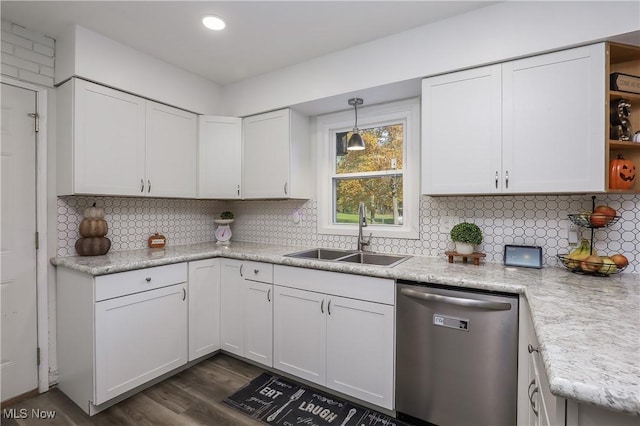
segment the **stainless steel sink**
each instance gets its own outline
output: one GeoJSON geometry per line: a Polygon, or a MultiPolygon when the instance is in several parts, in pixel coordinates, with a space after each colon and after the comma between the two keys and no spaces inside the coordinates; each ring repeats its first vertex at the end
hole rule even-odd
{"type": "Polygon", "coordinates": [[[305,259],[328,260],[334,260],[345,256],[353,253],[353,251],[347,250],[339,250],[331,249],[317,248],[293,253],[285,255],[286,257],[301,258],[305,259]]]}
{"type": "Polygon", "coordinates": [[[337,261],[344,262],[358,263],[362,264],[382,266],[392,267],[408,259],[411,256],[404,256],[384,254],[361,252],[338,258],[337,261]]]}
{"type": "Polygon", "coordinates": [[[315,248],[284,255],[287,257],[342,262],[357,263],[365,265],[374,265],[379,266],[392,267],[411,257],[412,256],[405,256],[365,252],[360,252],[349,250],[326,249],[322,248],[315,248]]]}

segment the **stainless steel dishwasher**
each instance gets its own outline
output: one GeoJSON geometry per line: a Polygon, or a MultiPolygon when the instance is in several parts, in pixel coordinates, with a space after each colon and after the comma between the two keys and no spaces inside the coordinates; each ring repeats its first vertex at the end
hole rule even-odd
{"type": "Polygon", "coordinates": [[[518,297],[514,295],[470,290],[454,289],[450,287],[416,283],[399,280],[397,286],[396,333],[396,410],[400,419],[417,419],[441,426],[490,425],[516,425],[517,392],[518,297]]]}

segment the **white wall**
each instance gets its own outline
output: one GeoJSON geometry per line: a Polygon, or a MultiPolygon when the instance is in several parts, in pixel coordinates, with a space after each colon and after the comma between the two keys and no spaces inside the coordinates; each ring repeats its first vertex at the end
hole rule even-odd
{"type": "Polygon", "coordinates": [[[175,66],[77,25],[73,25],[56,40],[57,58],[55,72],[55,83],[59,84],[74,75],[160,102],[201,114],[220,114],[222,109],[220,86],[204,78],[175,66]]]}
{"type": "Polygon", "coordinates": [[[228,115],[243,116],[398,82],[533,54],[601,40],[617,35],[640,30],[640,2],[570,2],[504,2],[446,20],[387,37],[223,87],[224,104],[228,115]]]}

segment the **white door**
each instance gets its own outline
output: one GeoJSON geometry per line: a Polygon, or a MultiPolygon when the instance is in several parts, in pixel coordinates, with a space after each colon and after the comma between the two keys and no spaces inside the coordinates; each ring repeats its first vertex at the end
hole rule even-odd
{"type": "Polygon", "coordinates": [[[605,161],[604,129],[605,105],[605,48],[603,43],[524,59],[503,64],[503,147],[504,191],[517,193],[530,192],[595,192],[604,191],[605,161]]]}
{"type": "Polygon", "coordinates": [[[388,409],[393,409],[394,381],[394,310],[393,306],[340,297],[330,296],[327,312],[327,387],[388,409]]]}
{"type": "Polygon", "coordinates": [[[279,286],[275,286],[274,313],[274,368],[294,375],[312,382],[324,385],[326,380],[326,312],[328,297],[323,294],[279,286]]]}
{"type": "Polygon", "coordinates": [[[273,366],[273,296],[273,285],[264,283],[246,280],[245,306],[244,339],[245,344],[244,355],[247,358],[271,367],[273,366]]]}
{"type": "Polygon", "coordinates": [[[186,363],[188,358],[187,337],[187,297],[185,284],[179,284],[157,289],[102,301],[95,304],[95,388],[96,392],[94,404],[98,405],[127,391],[145,383],[186,363]]]}
{"type": "Polygon", "coordinates": [[[240,356],[244,356],[244,306],[245,284],[240,272],[242,262],[237,260],[229,259],[221,259],[221,300],[224,301],[221,305],[220,317],[221,337],[221,349],[240,356]]]}
{"type": "Polygon", "coordinates": [[[191,113],[147,100],[146,105],[146,163],[145,167],[147,183],[147,195],[152,196],[191,198],[195,198],[197,191],[197,116],[191,113]]]}
{"type": "Polygon", "coordinates": [[[36,93],[2,83],[1,167],[2,175],[0,254],[1,270],[1,383],[1,401],[6,400],[38,388],[37,361],[36,257],[35,237],[36,229],[36,138],[33,119],[28,114],[36,112],[36,93]]]}
{"type": "Polygon", "coordinates": [[[243,122],[243,150],[244,198],[280,198],[287,197],[289,190],[288,186],[290,167],[290,113],[289,109],[285,109],[255,116],[245,118],[243,122]]]}
{"type": "Polygon", "coordinates": [[[501,159],[501,65],[493,65],[424,79],[422,85],[422,193],[429,195],[446,194],[500,193],[501,159]]]}
{"type": "Polygon", "coordinates": [[[242,119],[233,117],[205,116],[199,116],[198,177],[198,198],[235,199],[240,199],[240,187],[242,176],[242,119]]]}
{"type": "Polygon", "coordinates": [[[189,262],[189,326],[189,362],[220,349],[220,259],[207,259],[202,261],[189,262]]]}

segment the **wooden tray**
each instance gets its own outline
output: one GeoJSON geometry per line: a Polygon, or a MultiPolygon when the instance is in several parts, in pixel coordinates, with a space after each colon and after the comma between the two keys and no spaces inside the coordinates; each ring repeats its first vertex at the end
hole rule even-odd
{"type": "Polygon", "coordinates": [[[445,253],[448,257],[448,263],[454,263],[454,257],[462,257],[462,262],[467,264],[469,258],[473,259],[473,264],[479,267],[480,259],[486,257],[486,253],[475,252],[471,254],[461,254],[455,251],[446,251],[445,253]]]}

